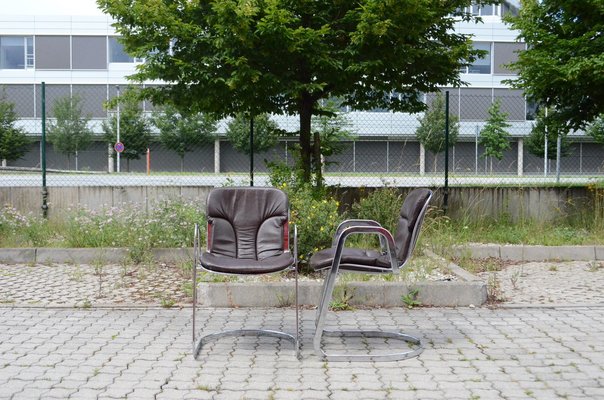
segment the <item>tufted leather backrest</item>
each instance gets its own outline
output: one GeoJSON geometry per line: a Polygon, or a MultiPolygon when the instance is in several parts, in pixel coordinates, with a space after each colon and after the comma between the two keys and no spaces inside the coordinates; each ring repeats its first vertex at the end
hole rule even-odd
{"type": "Polygon", "coordinates": [[[416,243],[427,208],[427,206],[432,196],[433,192],[429,189],[419,188],[412,191],[407,195],[401,208],[395,235],[394,237],[395,241],[397,258],[402,265],[410,258],[416,243]]]}
{"type": "Polygon", "coordinates": [[[213,189],[208,196],[207,200],[208,236],[208,250],[215,254],[236,258],[261,260],[274,256],[282,254],[284,250],[284,243],[287,239],[288,199],[286,193],[274,188],[252,187],[225,187],[213,189]]]}

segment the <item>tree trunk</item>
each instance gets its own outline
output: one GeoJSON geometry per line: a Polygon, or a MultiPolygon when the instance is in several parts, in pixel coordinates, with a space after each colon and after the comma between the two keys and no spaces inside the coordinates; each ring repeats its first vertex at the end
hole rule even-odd
{"type": "Polygon", "coordinates": [[[78,150],[76,150],[75,153],[75,170],[77,171],[79,170],[78,159],[78,150]]]}
{"type": "Polygon", "coordinates": [[[311,122],[313,107],[313,100],[309,93],[303,93],[300,102],[300,135],[299,139],[300,147],[300,167],[302,170],[302,177],[304,182],[311,182],[311,156],[312,152],[311,139],[311,122]]]}
{"type": "Polygon", "coordinates": [[[181,155],[180,160],[180,169],[181,173],[184,172],[184,155],[185,154],[181,155]]]}
{"type": "Polygon", "coordinates": [[[322,166],[321,157],[321,139],[319,131],[315,132],[314,131],[313,152],[313,156],[314,172],[316,175],[316,187],[321,188],[323,184],[322,166]]]}

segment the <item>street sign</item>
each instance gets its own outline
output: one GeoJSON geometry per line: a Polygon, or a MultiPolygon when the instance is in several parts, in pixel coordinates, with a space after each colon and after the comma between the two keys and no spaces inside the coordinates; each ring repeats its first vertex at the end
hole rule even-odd
{"type": "Polygon", "coordinates": [[[124,146],[122,142],[116,142],[114,146],[115,151],[118,153],[120,153],[124,151],[124,146]]]}

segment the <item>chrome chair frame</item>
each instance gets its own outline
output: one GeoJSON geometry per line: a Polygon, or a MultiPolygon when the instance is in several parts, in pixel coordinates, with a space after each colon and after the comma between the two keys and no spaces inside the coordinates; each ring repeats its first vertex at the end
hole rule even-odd
{"type": "MultiPolygon", "coordinates": [[[[396,361],[415,357],[423,352],[424,347],[420,339],[414,336],[403,333],[377,330],[328,330],[324,328],[327,314],[335,285],[337,276],[340,271],[340,263],[347,238],[354,234],[371,234],[378,235],[383,254],[388,256],[390,263],[390,269],[376,267],[374,271],[367,271],[368,265],[358,265],[364,269],[363,273],[399,273],[410,258],[412,251],[409,252],[405,260],[397,261],[394,238],[391,233],[377,222],[370,220],[357,220],[346,220],[337,227],[332,246],[336,248],[331,268],[326,269],[327,273],[323,286],[322,295],[317,310],[315,321],[316,328],[313,343],[315,353],[320,357],[329,361],[396,361]],[[417,347],[406,351],[378,354],[337,354],[324,352],[321,346],[323,336],[334,337],[359,337],[393,339],[401,340],[417,347]]],[[[414,248],[419,236],[420,226],[416,224],[412,233],[410,250],[414,248]]],[[[423,219],[433,194],[431,193],[421,210],[419,216],[423,219]]]]}
{"type": "MultiPolygon", "coordinates": [[[[221,273],[207,270],[200,264],[200,233],[198,224],[195,224],[194,245],[193,286],[193,298],[192,337],[193,357],[197,360],[203,346],[211,341],[217,340],[224,337],[251,336],[261,336],[278,338],[287,340],[293,344],[296,358],[300,360],[300,334],[299,311],[298,263],[297,248],[297,229],[296,225],[293,226],[294,236],[294,263],[289,269],[294,271],[295,279],[295,311],[296,331],[295,335],[280,331],[260,329],[240,329],[223,331],[205,335],[197,339],[196,324],[197,292],[197,274],[199,270],[221,275],[239,275],[237,274],[221,273]]],[[[281,273],[286,270],[282,270],[275,273],[281,273]]],[[[289,236],[288,238],[288,248],[289,246],[289,236]]]]}

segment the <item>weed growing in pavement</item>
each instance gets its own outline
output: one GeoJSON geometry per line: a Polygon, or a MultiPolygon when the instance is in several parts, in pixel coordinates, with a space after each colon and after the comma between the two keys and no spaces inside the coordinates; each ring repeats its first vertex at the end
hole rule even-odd
{"type": "Polygon", "coordinates": [[[83,272],[79,263],[74,263],[74,268],[69,274],[69,279],[76,282],[80,282],[83,280],[84,272],[83,272]]]}
{"type": "Polygon", "coordinates": [[[422,304],[421,302],[417,300],[417,298],[419,294],[419,289],[417,288],[410,288],[408,293],[401,296],[401,299],[407,308],[411,309],[418,306],[421,306],[422,304]]]}
{"type": "Polygon", "coordinates": [[[289,307],[295,304],[295,296],[292,294],[288,294],[284,295],[280,293],[276,293],[277,305],[278,308],[282,308],[289,307]]]}
{"type": "Polygon", "coordinates": [[[176,302],[172,297],[168,296],[160,295],[160,303],[161,307],[165,308],[169,308],[173,307],[176,303],[176,302]]]}
{"type": "Polygon", "coordinates": [[[499,279],[496,272],[490,272],[487,282],[487,300],[492,303],[496,303],[499,302],[504,301],[503,295],[499,279]]]}
{"type": "Polygon", "coordinates": [[[599,270],[604,268],[604,263],[603,263],[596,261],[591,261],[587,264],[589,265],[588,270],[590,272],[596,272],[599,270]]]}
{"type": "Polygon", "coordinates": [[[354,296],[354,290],[344,283],[335,287],[333,292],[332,299],[330,306],[331,310],[336,311],[343,311],[352,310],[353,308],[350,303],[354,296]]]}
{"type": "Polygon", "coordinates": [[[513,272],[510,278],[510,281],[514,290],[518,290],[518,286],[517,286],[519,279],[522,275],[522,271],[521,270],[517,270],[513,272]]]}

